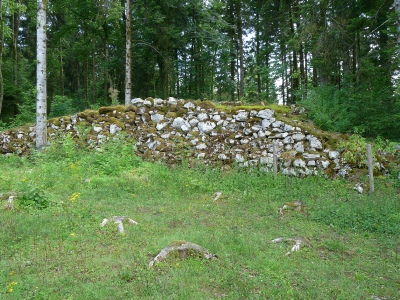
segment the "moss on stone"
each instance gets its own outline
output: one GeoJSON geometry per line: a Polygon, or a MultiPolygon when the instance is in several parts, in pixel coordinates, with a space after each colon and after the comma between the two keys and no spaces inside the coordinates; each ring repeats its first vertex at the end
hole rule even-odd
{"type": "Polygon", "coordinates": [[[292,160],[296,159],[297,151],[293,150],[288,150],[290,151],[286,151],[281,154],[281,158],[283,158],[285,160],[292,160]]]}
{"type": "Polygon", "coordinates": [[[123,123],[120,119],[113,117],[109,117],[109,119],[108,120],[110,124],[114,124],[123,129],[125,129],[125,126],[124,121],[123,123]]]}
{"type": "Polygon", "coordinates": [[[52,124],[56,126],[61,126],[61,122],[59,118],[53,118],[47,121],[49,124],[52,124]]]}
{"type": "Polygon", "coordinates": [[[217,108],[215,104],[212,102],[208,100],[206,101],[197,101],[193,102],[196,103],[194,104],[204,109],[215,109],[217,108]]]}
{"type": "Polygon", "coordinates": [[[182,117],[186,115],[187,114],[187,110],[182,107],[182,108],[176,111],[176,116],[178,117],[182,117]]]}
{"type": "Polygon", "coordinates": [[[169,112],[166,114],[166,118],[171,118],[175,119],[177,117],[177,113],[175,112],[169,112]]]}
{"type": "Polygon", "coordinates": [[[125,108],[125,112],[136,112],[136,108],[137,110],[136,106],[135,106],[131,104],[131,105],[126,106],[125,108]]]}
{"type": "Polygon", "coordinates": [[[102,107],[98,110],[100,114],[107,114],[115,112],[113,111],[120,112],[124,112],[126,108],[127,107],[120,105],[116,105],[118,106],[112,106],[102,107]]]}

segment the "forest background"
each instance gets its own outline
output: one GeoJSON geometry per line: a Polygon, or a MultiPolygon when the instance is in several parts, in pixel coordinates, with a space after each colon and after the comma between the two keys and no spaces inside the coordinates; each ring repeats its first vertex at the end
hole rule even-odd
{"type": "MultiPolygon", "coordinates": [[[[132,2],[132,96],[145,98],[149,96],[164,98],[171,96],[187,99],[276,103],[304,106],[315,123],[325,130],[362,133],[367,136],[400,139],[399,56],[399,1],[343,0],[226,0],[137,0],[132,2]]],[[[49,116],[67,115],[82,110],[111,104],[124,103],[122,92],[125,86],[125,39],[126,28],[125,1],[105,0],[52,0],[47,3],[47,99],[49,116]]],[[[0,74],[0,130],[35,121],[36,77],[36,25],[37,3],[31,0],[0,0],[1,15],[0,74]]]]}

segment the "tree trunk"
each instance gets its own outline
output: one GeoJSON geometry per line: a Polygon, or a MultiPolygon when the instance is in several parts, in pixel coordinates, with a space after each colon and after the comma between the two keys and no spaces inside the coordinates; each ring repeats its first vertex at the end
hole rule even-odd
{"type": "Polygon", "coordinates": [[[2,107],[4,96],[4,80],[2,72],[3,55],[4,35],[4,27],[5,25],[2,10],[3,12],[3,4],[2,0],[0,0],[0,18],[1,32],[0,51],[0,117],[1,115],[2,107]]]}
{"type": "Polygon", "coordinates": [[[96,41],[94,35],[94,33],[92,33],[91,41],[92,43],[92,66],[91,64],[92,70],[92,103],[94,106],[97,102],[97,85],[96,66],[96,41]]]}
{"type": "Polygon", "coordinates": [[[64,78],[63,55],[63,50],[62,45],[61,43],[59,49],[60,53],[60,70],[61,88],[61,95],[64,96],[65,94],[65,85],[64,78]]]}
{"type": "MultiPolygon", "coordinates": [[[[237,55],[235,50],[237,41],[236,37],[235,30],[233,27],[235,23],[234,8],[233,0],[229,0],[229,2],[227,6],[228,10],[228,24],[230,25],[228,31],[228,35],[230,43],[230,76],[231,84],[235,85],[236,62],[237,55]]],[[[235,87],[232,87],[231,92],[231,101],[234,101],[235,97],[235,87]]]]}
{"type": "Polygon", "coordinates": [[[126,62],[125,75],[125,105],[129,105],[131,102],[132,97],[131,94],[132,82],[131,78],[132,68],[132,26],[131,28],[132,20],[132,14],[131,10],[132,8],[132,4],[131,0],[126,0],[125,6],[126,24],[126,54],[125,58],[126,62]]]}
{"type": "Polygon", "coordinates": [[[238,97],[240,101],[243,96],[244,96],[244,85],[245,77],[244,56],[243,35],[243,24],[241,12],[241,1],[237,1],[236,4],[237,29],[238,48],[239,68],[239,89],[238,97]]]}
{"type": "Polygon", "coordinates": [[[397,41],[398,51],[400,54],[400,0],[394,0],[395,7],[395,11],[397,15],[397,41]]]}
{"type": "Polygon", "coordinates": [[[36,117],[36,149],[40,151],[43,147],[47,145],[47,99],[46,56],[46,16],[47,0],[38,0],[37,5],[37,67],[37,94],[36,117]]]}
{"type": "Polygon", "coordinates": [[[260,100],[261,94],[261,85],[260,62],[260,51],[261,53],[260,47],[261,49],[260,36],[259,23],[260,23],[259,19],[259,15],[257,11],[256,16],[256,25],[255,29],[256,49],[256,63],[257,71],[256,75],[257,85],[257,91],[258,97],[257,95],[258,100],[260,100]]]}
{"type": "MultiPolygon", "coordinates": [[[[20,5],[18,9],[13,15],[13,23],[12,21],[13,29],[12,41],[13,47],[13,83],[15,87],[18,87],[18,46],[17,48],[18,42],[18,37],[20,25],[20,18],[21,12],[20,5]]],[[[17,4],[21,5],[21,0],[19,0],[17,4]]]]}

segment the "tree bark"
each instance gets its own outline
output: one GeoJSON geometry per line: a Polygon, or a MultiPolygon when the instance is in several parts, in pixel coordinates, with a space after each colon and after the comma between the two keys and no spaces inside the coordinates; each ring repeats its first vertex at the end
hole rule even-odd
{"type": "Polygon", "coordinates": [[[46,55],[46,16],[47,0],[38,0],[37,5],[37,67],[37,85],[36,120],[36,149],[40,150],[47,145],[47,98],[46,55]]]}
{"type": "Polygon", "coordinates": [[[236,4],[237,29],[238,48],[239,68],[239,92],[238,97],[240,101],[244,95],[244,84],[245,78],[244,55],[243,34],[243,24],[241,10],[241,1],[237,1],[236,4]]]}
{"type": "Polygon", "coordinates": [[[129,105],[131,103],[132,95],[131,97],[132,81],[132,26],[132,14],[131,10],[132,8],[132,4],[131,0],[126,0],[125,4],[126,26],[126,53],[125,58],[126,62],[125,71],[125,105],[129,105]]]}
{"type": "Polygon", "coordinates": [[[3,100],[4,98],[4,80],[2,72],[3,56],[4,35],[4,27],[5,25],[3,15],[2,13],[3,9],[3,4],[2,0],[0,0],[0,17],[1,33],[0,52],[0,116],[1,116],[3,100]]]}
{"type": "Polygon", "coordinates": [[[15,87],[18,87],[18,38],[20,25],[21,7],[20,9],[21,4],[21,0],[18,0],[18,5],[19,3],[18,9],[13,15],[13,20],[12,24],[13,28],[12,29],[13,33],[12,37],[13,51],[13,83],[15,87]]]}
{"type": "Polygon", "coordinates": [[[398,51],[400,54],[400,0],[394,0],[395,10],[395,11],[397,15],[397,37],[398,51]]]}

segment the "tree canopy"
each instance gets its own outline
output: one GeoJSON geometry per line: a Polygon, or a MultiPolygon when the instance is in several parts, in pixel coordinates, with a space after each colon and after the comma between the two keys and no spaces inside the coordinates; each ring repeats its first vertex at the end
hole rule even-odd
{"type": "MultiPolygon", "coordinates": [[[[131,2],[128,10],[125,1],[105,0],[49,0],[47,14],[47,98],[49,115],[54,116],[109,104],[113,101],[125,103],[127,56],[131,59],[131,97],[170,97],[222,101],[263,102],[304,105],[316,123],[324,129],[344,132],[361,131],[367,135],[400,138],[400,105],[398,84],[399,72],[399,26],[398,3],[390,0],[369,1],[365,0],[346,1],[340,0],[226,0],[139,0],[131,2]],[[130,45],[132,52],[126,52],[126,45],[130,45]],[[126,42],[128,33],[132,44],[126,42]]],[[[24,0],[0,0],[1,19],[0,76],[0,127],[20,124],[35,120],[36,19],[37,11],[35,2],[24,0]]]]}

